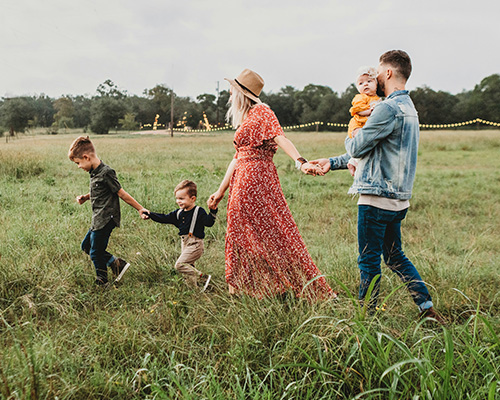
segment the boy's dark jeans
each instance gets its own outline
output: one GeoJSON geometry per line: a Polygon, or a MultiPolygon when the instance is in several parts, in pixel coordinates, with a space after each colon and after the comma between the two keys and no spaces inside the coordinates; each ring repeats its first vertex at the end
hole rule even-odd
{"type": "MultiPolygon", "coordinates": [[[[358,205],[358,242],[359,250],[358,265],[360,270],[361,280],[359,291],[359,299],[364,300],[371,282],[377,275],[381,275],[381,255],[383,255],[386,265],[394,272],[398,274],[401,279],[406,285],[414,301],[422,310],[432,307],[432,300],[427,288],[413,264],[405,255],[402,249],[401,236],[401,221],[406,217],[407,209],[400,211],[389,211],[366,205],[358,205]]],[[[380,279],[378,279],[371,294],[370,306],[375,307],[378,300],[380,279]]]]}
{"type": "Polygon", "coordinates": [[[97,276],[97,283],[104,284],[108,282],[107,273],[107,265],[115,258],[106,250],[112,230],[116,227],[115,221],[110,220],[105,227],[99,230],[89,230],[82,242],[81,247],[84,252],[90,255],[90,257],[95,267],[97,276]]]}

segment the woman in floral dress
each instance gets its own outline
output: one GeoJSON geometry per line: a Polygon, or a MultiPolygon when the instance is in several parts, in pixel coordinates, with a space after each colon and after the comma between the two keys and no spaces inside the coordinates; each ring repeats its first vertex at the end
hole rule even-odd
{"type": "Polygon", "coordinates": [[[208,206],[215,209],[229,187],[229,196],[227,210],[227,228],[225,246],[225,273],[230,293],[244,293],[258,298],[267,297],[283,293],[290,289],[299,297],[304,297],[310,300],[323,299],[336,296],[314,263],[299,232],[283,194],[273,159],[278,146],[284,150],[296,163],[297,168],[306,173],[313,174],[323,174],[319,169],[302,158],[293,144],[285,135],[273,111],[258,98],[264,84],[263,80],[256,72],[246,69],[235,80],[227,79],[231,85],[230,107],[227,116],[234,126],[238,127],[234,137],[235,155],[218,190],[209,197],[208,206]]]}

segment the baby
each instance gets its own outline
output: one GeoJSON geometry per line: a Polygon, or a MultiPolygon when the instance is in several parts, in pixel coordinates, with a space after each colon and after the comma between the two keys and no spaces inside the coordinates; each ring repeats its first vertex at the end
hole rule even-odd
{"type": "MultiPolygon", "coordinates": [[[[355,130],[364,126],[375,105],[379,103],[382,100],[376,95],[377,87],[377,79],[376,81],[377,70],[373,67],[361,67],[358,71],[358,76],[356,82],[356,87],[359,92],[352,100],[352,106],[349,111],[352,117],[348,126],[348,135],[350,138],[354,137],[355,130]]],[[[356,167],[357,165],[357,159],[351,158],[348,163],[356,167]]]]}

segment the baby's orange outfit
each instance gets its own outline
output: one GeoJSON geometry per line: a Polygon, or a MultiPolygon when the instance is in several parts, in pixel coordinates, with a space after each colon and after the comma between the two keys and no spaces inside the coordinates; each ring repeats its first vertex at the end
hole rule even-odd
{"type": "Polygon", "coordinates": [[[352,106],[349,111],[352,117],[349,122],[348,129],[348,136],[352,139],[352,132],[354,129],[361,128],[364,126],[369,116],[360,116],[358,113],[362,111],[368,110],[372,107],[373,103],[376,103],[380,101],[380,99],[377,95],[371,96],[364,94],[357,94],[352,101],[352,106]]]}

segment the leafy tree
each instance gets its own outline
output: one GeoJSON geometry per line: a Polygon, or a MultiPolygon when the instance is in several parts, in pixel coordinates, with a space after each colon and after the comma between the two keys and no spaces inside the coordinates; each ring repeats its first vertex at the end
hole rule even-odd
{"type": "Polygon", "coordinates": [[[500,122],[500,74],[494,74],[485,78],[477,85],[475,87],[468,98],[467,104],[465,108],[470,116],[473,114],[477,117],[482,119],[500,122]]]}
{"type": "Polygon", "coordinates": [[[135,119],[139,125],[145,125],[143,124],[153,123],[158,110],[154,105],[150,99],[144,97],[134,96],[130,96],[125,99],[126,108],[130,111],[129,112],[135,115],[135,119]]]}
{"type": "Polygon", "coordinates": [[[72,99],[69,97],[62,97],[54,101],[54,109],[58,111],[56,113],[54,116],[54,123],[55,127],[60,128],[72,128],[74,125],[73,117],[74,111],[74,107],[72,99]]]}
{"type": "Polygon", "coordinates": [[[327,94],[323,96],[317,109],[315,115],[315,120],[320,121],[329,122],[334,120],[334,115],[336,115],[341,107],[341,102],[336,92],[332,92],[327,94]]]}
{"type": "Polygon", "coordinates": [[[123,119],[119,119],[119,123],[122,128],[122,129],[130,131],[138,128],[138,124],[136,120],[135,119],[135,114],[129,112],[124,115],[123,119]]]}
{"type": "Polygon", "coordinates": [[[43,94],[41,95],[32,97],[31,101],[34,113],[33,121],[35,126],[45,127],[49,127],[53,122],[54,118],[55,110],[53,106],[53,99],[43,94]]]}
{"type": "MultiPolygon", "coordinates": [[[[348,123],[351,117],[349,111],[352,105],[352,100],[359,92],[354,84],[351,84],[342,94],[339,99],[337,106],[337,110],[331,117],[329,122],[342,123],[348,123]]],[[[346,130],[348,128],[341,128],[346,130]]]]}
{"type": "Polygon", "coordinates": [[[216,101],[216,122],[220,125],[224,125],[226,122],[225,118],[228,108],[228,104],[230,96],[230,94],[228,90],[224,90],[219,93],[219,97],[216,101]],[[218,113],[218,119],[217,116],[217,111],[218,113]]]}
{"type": "Polygon", "coordinates": [[[91,123],[91,106],[93,100],[85,96],[80,95],[78,96],[72,97],[73,107],[74,108],[73,115],[73,120],[76,127],[84,128],[88,127],[91,123]]]}
{"type": "Polygon", "coordinates": [[[300,122],[305,123],[317,121],[329,121],[333,115],[337,112],[338,95],[330,88],[326,86],[316,85],[311,84],[306,86],[303,90],[296,95],[297,100],[294,105],[294,110],[300,117],[300,122]]]}
{"type": "MultiPolygon", "coordinates": [[[[160,114],[159,123],[168,126],[171,119],[171,102],[174,95],[174,125],[180,121],[187,126],[198,127],[205,113],[211,125],[224,124],[227,105],[230,95],[228,90],[221,91],[218,98],[211,94],[201,94],[194,99],[176,96],[173,90],[161,84],[149,89],[145,89],[142,96],[128,96],[126,91],[118,88],[109,78],[97,87],[97,97],[90,98],[86,96],[64,96],[55,101],[47,96],[19,97],[0,101],[0,123],[11,132],[22,132],[28,126],[50,126],[55,121],[56,126],[90,127],[96,133],[108,133],[110,129],[119,125],[127,129],[136,129],[137,124],[154,123],[156,114],[160,114]]],[[[440,91],[435,91],[425,86],[412,90],[411,96],[419,113],[421,123],[443,124],[480,118],[500,122],[500,74],[494,74],[485,78],[471,91],[465,91],[456,95],[440,91]]],[[[358,93],[356,88],[352,83],[340,96],[330,88],[326,86],[310,84],[300,91],[291,86],[285,86],[276,93],[261,93],[261,100],[271,106],[283,126],[294,125],[316,121],[346,123],[350,120],[349,110],[353,97],[358,93]]],[[[324,129],[336,129],[331,127],[324,126],[324,129]]]]}
{"type": "MultiPolygon", "coordinates": [[[[176,103],[176,97],[172,90],[164,85],[156,85],[154,88],[145,90],[144,93],[151,102],[154,110],[153,121],[156,114],[160,114],[159,123],[169,125],[171,118],[171,108],[172,94],[174,97],[174,103],[176,103]]],[[[176,105],[174,104],[174,113],[176,112],[176,105]]],[[[175,121],[175,115],[174,118],[175,121]]]]}
{"type": "Polygon", "coordinates": [[[210,124],[215,126],[217,123],[217,111],[216,96],[211,94],[202,94],[196,97],[197,103],[198,107],[197,107],[199,115],[199,119],[201,119],[204,113],[205,113],[210,124]]]}
{"type": "Polygon", "coordinates": [[[458,101],[457,98],[449,93],[441,91],[435,91],[426,86],[424,86],[411,91],[410,95],[414,103],[419,115],[419,122],[425,124],[442,124],[456,122],[458,117],[455,114],[455,107],[458,101]]]}
{"type": "Polygon", "coordinates": [[[174,97],[174,127],[182,127],[178,124],[186,117],[185,121],[186,125],[190,127],[197,128],[203,119],[203,112],[202,107],[198,104],[194,102],[188,97],[174,97]]]}
{"type": "Polygon", "coordinates": [[[90,127],[92,131],[98,134],[108,134],[110,129],[114,128],[118,128],[119,121],[125,114],[128,111],[126,107],[126,91],[122,91],[109,79],[98,86],[97,90],[96,90],[99,96],[93,98],[92,101],[90,111],[91,112],[90,127]]]}
{"type": "Polygon", "coordinates": [[[24,132],[28,125],[30,120],[34,120],[35,112],[31,99],[27,97],[16,97],[14,98],[5,99],[0,110],[0,120],[3,127],[11,133],[11,135],[17,132],[24,132]]]}
{"type": "MultiPolygon", "coordinates": [[[[457,100],[457,104],[455,105],[454,112],[457,117],[457,121],[468,121],[476,118],[476,116],[479,110],[476,110],[471,107],[471,103],[472,91],[463,91],[455,96],[457,100]]],[[[477,105],[480,107],[480,104],[477,105]]]]}
{"type": "Polygon", "coordinates": [[[91,108],[91,123],[90,127],[92,131],[98,134],[108,134],[110,129],[118,127],[119,121],[126,113],[126,109],[123,101],[112,97],[101,97],[93,100],[91,108]]]}
{"type": "Polygon", "coordinates": [[[286,86],[277,93],[275,94],[270,94],[262,93],[261,97],[262,101],[268,104],[272,108],[281,124],[284,126],[295,125],[300,122],[299,117],[295,112],[295,106],[296,97],[299,92],[293,86],[286,86]]]}
{"type": "Polygon", "coordinates": [[[111,97],[117,99],[122,99],[126,97],[127,96],[126,91],[121,91],[118,87],[114,82],[109,79],[99,85],[96,90],[100,98],[101,97],[111,97]]]}

